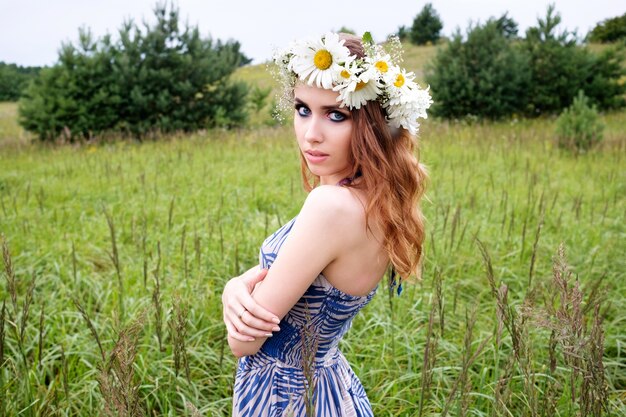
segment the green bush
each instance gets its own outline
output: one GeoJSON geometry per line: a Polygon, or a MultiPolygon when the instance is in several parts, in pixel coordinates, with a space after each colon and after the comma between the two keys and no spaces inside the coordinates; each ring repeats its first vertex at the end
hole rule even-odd
{"type": "Polygon", "coordinates": [[[595,106],[589,104],[589,101],[581,89],[571,106],[563,111],[557,120],[557,125],[556,129],[557,137],[557,142],[560,148],[567,149],[578,152],[583,152],[589,150],[603,139],[603,131],[604,127],[600,120],[595,106]]]}
{"type": "Polygon", "coordinates": [[[559,113],[571,103],[581,88],[592,104],[603,110],[623,107],[626,103],[624,99],[626,84],[622,80],[626,72],[622,64],[624,47],[618,45],[596,54],[579,45],[575,36],[567,31],[556,33],[562,18],[549,6],[545,19],[538,19],[537,26],[527,29],[525,39],[516,39],[517,24],[505,14],[498,19],[489,19],[485,25],[469,26],[465,40],[458,31],[446,48],[440,50],[427,74],[426,80],[431,85],[435,102],[433,109],[433,114],[448,118],[466,117],[470,115],[481,118],[497,118],[520,114],[530,116],[559,113]]]}
{"type": "Polygon", "coordinates": [[[13,64],[8,64],[0,61],[0,101],[17,101],[21,95],[22,91],[26,88],[28,82],[36,77],[41,69],[40,67],[24,67],[13,64]]]}
{"type": "Polygon", "coordinates": [[[617,108],[624,105],[623,95],[626,85],[619,82],[624,73],[621,63],[621,49],[611,49],[599,55],[595,55],[585,48],[578,46],[575,35],[566,31],[556,33],[562,19],[551,4],[544,19],[538,19],[537,26],[529,28],[526,33],[526,38],[522,44],[529,58],[532,76],[529,92],[529,107],[526,114],[535,115],[560,112],[573,101],[579,89],[583,90],[588,98],[602,109],[617,108]]]}
{"type": "Polygon", "coordinates": [[[435,43],[439,38],[441,30],[443,26],[441,19],[431,3],[427,3],[415,18],[410,33],[410,38],[412,43],[419,45],[427,44],[428,42],[435,43]]]}
{"type": "Polygon", "coordinates": [[[594,42],[606,43],[619,41],[620,40],[626,39],[626,12],[621,16],[620,16],[605,20],[597,24],[592,31],[588,34],[589,41],[594,42]]]}
{"type": "Polygon", "coordinates": [[[60,50],[58,63],[54,67],[44,70],[25,92],[19,108],[20,121],[24,128],[37,134],[43,140],[51,140],[63,135],[67,140],[88,139],[104,131],[116,131],[139,137],[155,132],[188,131],[217,126],[230,127],[240,125],[246,121],[246,84],[229,82],[229,75],[240,65],[250,61],[239,51],[240,43],[231,41],[224,43],[201,38],[197,27],[179,27],[178,10],[159,5],[155,9],[156,23],[152,26],[145,24],[143,30],[131,22],[126,22],[119,31],[119,40],[114,43],[108,35],[96,42],[88,30],[80,30],[78,47],[67,43],[60,50]]]}
{"type": "Polygon", "coordinates": [[[517,48],[512,46],[505,36],[497,20],[491,19],[487,23],[469,28],[465,42],[459,32],[455,34],[447,47],[440,50],[427,74],[427,83],[431,86],[434,101],[433,114],[447,118],[459,118],[471,115],[483,118],[500,118],[518,112],[525,107],[526,93],[530,79],[530,73],[527,57],[517,48]]]}

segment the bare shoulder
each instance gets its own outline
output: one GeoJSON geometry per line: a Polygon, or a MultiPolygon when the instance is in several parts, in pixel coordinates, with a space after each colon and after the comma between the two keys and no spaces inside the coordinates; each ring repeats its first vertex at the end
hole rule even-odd
{"type": "Polygon", "coordinates": [[[356,193],[345,187],[327,185],[318,187],[310,192],[298,217],[298,221],[310,224],[317,228],[316,232],[326,236],[330,240],[342,247],[351,246],[363,239],[363,234],[366,229],[365,224],[365,209],[363,204],[356,193]]]}
{"type": "Polygon", "coordinates": [[[324,185],[317,187],[310,192],[305,202],[302,210],[303,214],[319,216],[329,221],[340,222],[359,220],[364,220],[365,216],[365,212],[364,205],[354,192],[345,187],[340,187],[329,185],[324,185]]]}

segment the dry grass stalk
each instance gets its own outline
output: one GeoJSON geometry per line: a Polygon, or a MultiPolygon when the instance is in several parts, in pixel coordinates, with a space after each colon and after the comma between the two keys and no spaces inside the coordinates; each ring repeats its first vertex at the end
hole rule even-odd
{"type": "MultiPolygon", "coordinates": [[[[542,211],[541,215],[540,220],[538,224],[536,232],[532,250],[531,261],[529,270],[528,287],[526,288],[530,291],[532,287],[532,282],[534,270],[534,267],[536,259],[537,249],[541,230],[543,226],[544,220],[544,215],[542,211]]],[[[543,193],[542,196],[543,198],[543,193]]]]}
{"type": "Polygon", "coordinates": [[[62,373],[62,382],[67,404],[69,405],[70,401],[69,390],[69,376],[68,363],[63,346],[61,344],[60,349],[61,353],[62,373]]]}
{"type": "Polygon", "coordinates": [[[1,198],[0,199],[0,204],[2,208],[4,216],[6,217],[8,216],[4,202],[4,197],[3,197],[1,198]]]}
{"type": "Polygon", "coordinates": [[[172,198],[170,202],[168,213],[168,229],[170,229],[171,230],[173,218],[174,205],[175,201],[175,197],[172,197],[172,198]]]}
{"type": "Polygon", "coordinates": [[[122,416],[127,417],[144,417],[144,411],[141,406],[139,394],[140,382],[135,381],[134,363],[141,334],[143,328],[145,315],[142,313],[138,319],[119,332],[117,341],[102,369],[98,377],[99,387],[104,399],[104,415],[112,417],[122,416]]]}
{"type": "MultiPolygon", "coordinates": [[[[438,343],[438,338],[434,331],[434,322],[437,311],[441,303],[436,300],[432,300],[427,331],[422,370],[419,406],[418,416],[421,417],[424,409],[424,405],[429,401],[430,396],[433,371],[436,363],[436,354],[438,343]]],[[[436,288],[441,288],[441,272],[438,267],[434,279],[434,284],[436,288]]]]}
{"type": "Polygon", "coordinates": [[[146,226],[147,228],[146,222],[148,221],[144,218],[142,229],[142,242],[141,240],[142,249],[143,265],[142,263],[143,281],[144,289],[147,288],[148,270],[148,256],[146,248],[147,233],[146,226]]]}
{"type": "Polygon", "coordinates": [[[476,322],[476,309],[473,309],[471,315],[466,314],[466,328],[464,338],[464,350],[461,371],[458,377],[452,387],[441,414],[443,417],[447,416],[450,407],[458,389],[461,388],[460,401],[460,415],[465,416],[467,414],[469,403],[468,395],[471,388],[471,383],[468,377],[469,369],[480,355],[491,338],[484,339],[479,345],[476,350],[472,353],[473,330],[476,322]]]}
{"type": "Polygon", "coordinates": [[[515,361],[515,357],[509,357],[504,369],[504,373],[499,376],[497,380],[494,392],[494,406],[493,411],[495,416],[510,416],[511,414],[507,406],[512,392],[510,387],[510,383],[512,378],[515,361]]]}
{"type": "Polygon", "coordinates": [[[104,208],[104,213],[106,218],[110,233],[111,239],[111,252],[109,256],[115,268],[119,288],[118,301],[119,310],[120,318],[123,319],[124,315],[124,287],[122,278],[121,273],[121,268],[118,250],[117,246],[115,225],[111,216],[104,208]]]}
{"type": "Polygon", "coordinates": [[[97,331],[96,330],[94,325],[86,311],[77,299],[72,299],[74,304],[81,314],[85,321],[88,327],[96,341],[103,361],[107,360],[106,359],[105,353],[103,348],[97,331]]]}
{"type": "Polygon", "coordinates": [[[2,234],[2,245],[4,268],[6,278],[7,282],[7,291],[10,295],[15,315],[19,314],[18,313],[17,296],[17,286],[16,279],[12,264],[11,256],[8,244],[6,238],[2,234]]]}
{"type": "Polygon", "coordinates": [[[594,417],[600,417],[605,410],[608,414],[608,389],[606,381],[603,363],[604,347],[604,332],[602,326],[603,319],[600,315],[600,305],[596,304],[594,310],[593,323],[587,339],[587,346],[586,365],[583,371],[583,375],[581,391],[581,400],[583,415],[590,415],[594,417]]]}
{"type": "MultiPolygon", "coordinates": [[[[496,313],[498,324],[498,328],[496,332],[496,347],[499,347],[501,340],[501,334],[502,326],[505,327],[510,335],[514,353],[514,358],[523,374],[524,388],[527,404],[533,417],[538,413],[537,391],[535,387],[535,373],[532,366],[532,349],[527,343],[530,339],[528,333],[528,328],[525,314],[518,315],[514,309],[508,304],[508,287],[503,283],[498,287],[494,274],[491,259],[487,250],[483,243],[476,237],[477,242],[487,269],[487,278],[493,295],[496,301],[496,313]]],[[[499,391],[505,388],[496,386],[496,390],[497,394],[496,399],[496,411],[505,404],[500,402],[498,396],[500,396],[499,391]]],[[[529,302],[533,294],[532,292],[527,292],[527,302],[529,302]]],[[[531,307],[526,307],[527,310],[531,307]]],[[[507,375],[507,382],[509,378],[507,375]]]]}
{"type": "Polygon", "coordinates": [[[460,224],[461,208],[460,203],[456,208],[454,215],[453,215],[450,235],[450,239],[448,249],[449,251],[453,248],[454,244],[454,240],[456,232],[460,224]]]}
{"type": "Polygon", "coordinates": [[[4,355],[5,335],[4,330],[5,326],[6,302],[7,301],[3,300],[2,307],[0,314],[0,416],[4,417],[6,414],[6,390],[3,377],[4,373],[5,361],[4,355]]]}
{"type": "Polygon", "coordinates": [[[548,305],[551,320],[538,320],[539,323],[554,330],[556,341],[561,348],[566,365],[570,368],[570,393],[572,405],[578,401],[583,416],[589,415],[600,416],[604,410],[608,410],[608,393],[603,364],[604,338],[600,313],[601,297],[597,297],[599,282],[602,277],[593,284],[589,300],[593,302],[594,313],[590,330],[586,330],[585,312],[590,309],[583,307],[583,295],[579,287],[578,278],[571,286],[572,273],[567,263],[564,246],[561,242],[553,264],[553,282],[559,294],[559,303],[558,308],[554,309],[553,305],[548,305]]]}
{"type": "Polygon", "coordinates": [[[42,305],[41,310],[39,323],[39,327],[38,350],[38,365],[41,370],[42,365],[43,343],[45,335],[44,323],[45,313],[45,301],[42,305]]]}
{"type": "Polygon", "coordinates": [[[201,267],[201,239],[199,235],[198,237],[197,230],[194,235],[194,247],[195,255],[196,267],[197,271],[200,271],[201,267]]]}
{"type": "Polygon", "coordinates": [[[316,390],[317,382],[315,372],[315,361],[319,342],[313,325],[308,303],[305,302],[305,323],[301,331],[302,349],[301,364],[306,383],[304,393],[305,413],[306,417],[312,417],[316,416],[315,408],[316,396],[316,390]]]}
{"type": "Polygon", "coordinates": [[[74,241],[72,241],[72,269],[74,284],[77,285],[77,260],[75,246],[74,241]]]}
{"type": "Polygon", "coordinates": [[[576,380],[580,371],[582,370],[582,361],[584,344],[583,335],[582,292],[580,291],[578,279],[575,282],[573,287],[569,285],[572,273],[569,269],[565,257],[563,243],[559,247],[557,256],[554,261],[553,270],[553,281],[560,297],[559,308],[554,312],[555,326],[557,340],[562,348],[565,362],[571,368],[570,381],[570,389],[572,402],[576,402],[576,380]]]}
{"type": "Polygon", "coordinates": [[[435,281],[435,300],[437,304],[437,308],[439,319],[440,337],[444,338],[445,322],[445,315],[443,294],[442,287],[442,272],[438,269],[435,281]]]}
{"type": "Polygon", "coordinates": [[[156,333],[160,352],[164,352],[165,350],[163,343],[163,338],[162,334],[163,330],[162,307],[161,303],[160,280],[161,251],[160,244],[160,240],[157,244],[157,264],[153,272],[154,279],[155,285],[152,295],[152,300],[154,307],[156,333]]]}
{"type": "Polygon", "coordinates": [[[172,313],[169,320],[170,336],[173,345],[173,349],[175,369],[176,376],[178,376],[181,368],[184,368],[186,377],[189,382],[191,382],[189,364],[186,349],[187,322],[188,312],[188,305],[183,302],[177,294],[174,298],[173,303],[172,313]]]}
{"type": "Polygon", "coordinates": [[[22,306],[22,312],[20,320],[19,343],[23,346],[24,341],[24,337],[28,320],[30,313],[30,307],[32,303],[33,297],[36,281],[36,277],[34,273],[33,273],[30,284],[26,293],[22,306]]]}
{"type": "Polygon", "coordinates": [[[191,415],[191,417],[203,417],[199,410],[191,402],[187,400],[185,400],[184,404],[185,408],[191,415]]]}

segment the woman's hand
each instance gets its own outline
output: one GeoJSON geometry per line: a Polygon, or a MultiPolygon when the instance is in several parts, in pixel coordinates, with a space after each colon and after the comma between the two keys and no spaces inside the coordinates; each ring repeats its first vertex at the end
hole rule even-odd
{"type": "Polygon", "coordinates": [[[256,337],[267,337],[271,336],[272,331],[280,331],[278,326],[279,320],[277,316],[263,308],[252,298],[251,294],[254,289],[265,277],[267,273],[267,269],[261,269],[257,266],[252,268],[240,276],[233,278],[225,285],[222,296],[223,310],[223,317],[229,336],[243,342],[254,341],[256,337]]]}

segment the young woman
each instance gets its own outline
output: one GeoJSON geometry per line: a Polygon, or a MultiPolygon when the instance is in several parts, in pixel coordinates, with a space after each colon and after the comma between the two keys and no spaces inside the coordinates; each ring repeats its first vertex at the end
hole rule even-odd
{"type": "Polygon", "coordinates": [[[299,214],[263,242],[260,253],[260,265],[229,281],[223,291],[224,316],[230,349],[239,359],[234,391],[233,416],[302,416],[306,415],[329,416],[372,416],[371,408],[363,387],[338,348],[339,341],[348,329],[353,318],[370,300],[390,264],[401,278],[416,274],[425,234],[418,203],[423,193],[427,174],[413,154],[418,117],[424,117],[431,102],[429,94],[413,82],[414,75],[399,68],[382,48],[351,35],[330,33],[319,39],[296,42],[275,57],[294,108],[294,129],[300,151],[304,183],[309,193],[299,214]]]}

